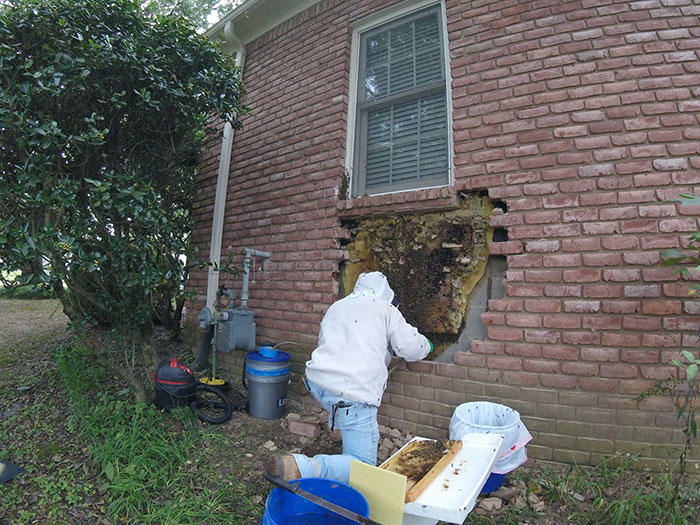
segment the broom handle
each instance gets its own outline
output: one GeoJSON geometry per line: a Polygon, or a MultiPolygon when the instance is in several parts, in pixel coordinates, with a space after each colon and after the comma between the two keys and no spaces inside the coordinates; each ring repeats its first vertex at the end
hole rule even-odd
{"type": "Polygon", "coordinates": [[[211,379],[216,378],[216,357],[217,353],[216,342],[218,330],[218,322],[214,324],[214,335],[212,341],[212,362],[211,379]]]}
{"type": "Polygon", "coordinates": [[[374,521],[359,514],[351,511],[300,488],[299,486],[290,483],[277,476],[272,475],[264,471],[265,478],[276,486],[314,503],[341,516],[351,520],[355,522],[367,525],[383,525],[378,522],[374,521]]]}

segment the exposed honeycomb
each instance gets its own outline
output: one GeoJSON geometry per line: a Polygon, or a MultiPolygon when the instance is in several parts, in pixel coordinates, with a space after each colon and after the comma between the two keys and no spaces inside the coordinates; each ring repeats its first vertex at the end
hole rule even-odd
{"type": "Polygon", "coordinates": [[[352,290],[359,274],[365,271],[379,270],[385,274],[401,303],[400,309],[407,321],[438,342],[457,338],[465,319],[470,293],[485,271],[487,258],[487,245],[493,234],[488,222],[493,207],[487,197],[469,196],[462,199],[460,209],[429,213],[359,219],[351,226],[352,240],[347,246],[350,258],[343,271],[341,285],[344,290],[352,290]]]}
{"type": "Polygon", "coordinates": [[[414,446],[407,450],[399,456],[396,464],[395,471],[406,476],[411,479],[420,479],[428,473],[431,469],[457,441],[451,440],[425,440],[414,443],[414,446]]]}

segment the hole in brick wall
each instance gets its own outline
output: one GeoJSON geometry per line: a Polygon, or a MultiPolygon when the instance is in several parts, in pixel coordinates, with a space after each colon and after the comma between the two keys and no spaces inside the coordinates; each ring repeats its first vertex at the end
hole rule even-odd
{"type": "MultiPolygon", "coordinates": [[[[339,265],[339,269],[336,275],[339,285],[338,297],[342,298],[353,290],[346,290],[346,279],[342,278],[345,274],[349,261],[341,261],[339,265]]],[[[352,232],[358,227],[358,221],[349,219],[341,221],[341,226],[346,229],[352,232]]],[[[353,242],[354,238],[342,238],[338,239],[340,249],[347,249],[349,245],[353,242]]]]}
{"type": "Polygon", "coordinates": [[[488,264],[487,244],[492,240],[493,231],[488,222],[493,209],[491,202],[485,195],[461,194],[460,209],[358,219],[354,221],[345,221],[341,224],[351,232],[351,241],[344,244],[350,258],[339,267],[340,297],[350,293],[359,274],[365,271],[379,270],[385,274],[401,303],[401,310],[408,322],[415,326],[435,343],[437,355],[458,340],[465,324],[474,287],[481,281],[488,264]]]}
{"type": "Polygon", "coordinates": [[[486,339],[486,329],[480,315],[488,311],[488,300],[504,298],[505,292],[505,279],[507,267],[507,260],[505,255],[490,255],[483,275],[470,294],[465,319],[458,340],[450,345],[437,357],[436,362],[451,362],[455,352],[469,350],[471,341],[486,339]]]}
{"type": "Polygon", "coordinates": [[[492,204],[495,209],[499,209],[503,211],[505,214],[507,211],[507,206],[505,202],[500,200],[494,200],[493,199],[492,204]]]}
{"type": "Polygon", "coordinates": [[[508,240],[508,233],[506,229],[504,228],[494,228],[493,242],[504,242],[508,240]]]}
{"type": "Polygon", "coordinates": [[[344,277],[347,271],[348,261],[342,261],[339,265],[339,270],[337,274],[337,278],[339,285],[338,298],[346,297],[345,296],[352,292],[352,289],[348,290],[347,288],[348,286],[344,277]]]}
{"type": "Polygon", "coordinates": [[[355,219],[343,219],[341,222],[342,227],[347,228],[345,229],[351,230],[356,229],[359,225],[359,221],[355,219]]]}

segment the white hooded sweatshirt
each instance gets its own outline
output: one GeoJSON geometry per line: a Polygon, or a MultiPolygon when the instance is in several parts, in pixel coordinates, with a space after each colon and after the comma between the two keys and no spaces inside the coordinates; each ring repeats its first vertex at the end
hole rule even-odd
{"type": "Polygon", "coordinates": [[[379,272],[362,273],[358,278],[353,293],[336,302],[329,308],[320,325],[319,344],[306,364],[306,375],[309,380],[322,388],[342,397],[376,406],[380,405],[388,376],[388,367],[392,356],[391,351],[408,361],[422,360],[431,351],[429,341],[407,322],[397,308],[391,304],[394,294],[385,276],[379,272]]]}

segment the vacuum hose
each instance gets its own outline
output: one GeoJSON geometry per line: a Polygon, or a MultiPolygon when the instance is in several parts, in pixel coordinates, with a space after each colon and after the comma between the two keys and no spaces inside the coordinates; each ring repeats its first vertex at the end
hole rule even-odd
{"type": "Polygon", "coordinates": [[[214,336],[214,329],[213,325],[210,325],[202,332],[198,354],[191,367],[195,371],[200,371],[207,367],[211,350],[212,340],[214,336]]]}
{"type": "Polygon", "coordinates": [[[303,350],[304,352],[309,353],[309,351],[307,347],[301,344],[294,341],[283,341],[278,343],[272,347],[273,350],[276,349],[282,345],[290,345],[295,346],[303,350]]]}

